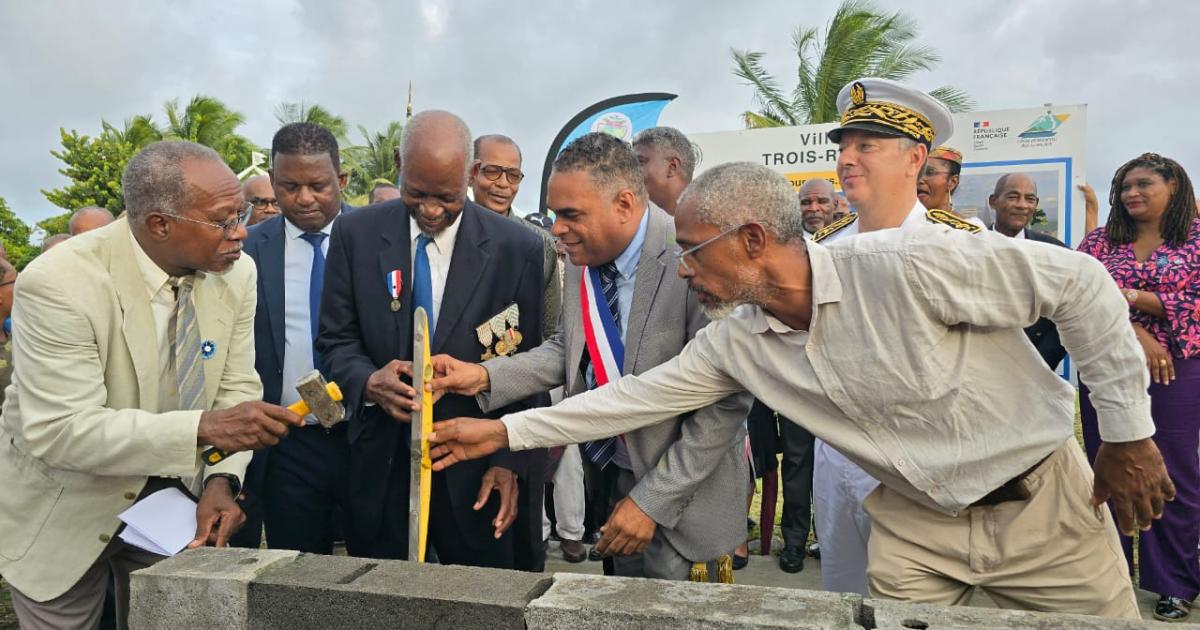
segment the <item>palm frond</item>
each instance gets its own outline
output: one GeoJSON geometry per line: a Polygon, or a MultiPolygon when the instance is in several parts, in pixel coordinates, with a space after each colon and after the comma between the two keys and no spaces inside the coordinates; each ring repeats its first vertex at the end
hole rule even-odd
{"type": "Polygon", "coordinates": [[[754,87],[754,99],[759,108],[761,115],[793,125],[798,123],[791,114],[792,104],[783,94],[777,82],[761,64],[764,53],[738,50],[734,49],[732,53],[735,63],[734,74],[754,87]]]}
{"type": "Polygon", "coordinates": [[[974,110],[976,103],[965,91],[953,86],[941,86],[929,92],[929,95],[941,102],[949,108],[951,112],[964,112],[974,110]]]}

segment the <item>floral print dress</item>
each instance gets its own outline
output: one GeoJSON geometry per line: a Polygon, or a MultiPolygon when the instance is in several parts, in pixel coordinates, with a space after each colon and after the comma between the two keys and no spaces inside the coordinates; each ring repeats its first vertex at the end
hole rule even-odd
{"type": "Polygon", "coordinates": [[[1137,261],[1132,244],[1115,245],[1108,241],[1106,227],[1098,228],[1086,236],[1079,247],[1079,251],[1086,253],[1101,261],[1119,286],[1124,290],[1132,289],[1156,294],[1163,304],[1166,318],[1158,318],[1130,307],[1131,321],[1142,326],[1155,337],[1175,359],[1186,359],[1200,356],[1200,219],[1195,219],[1192,224],[1188,239],[1177,248],[1164,243],[1144,262],[1137,261]]]}

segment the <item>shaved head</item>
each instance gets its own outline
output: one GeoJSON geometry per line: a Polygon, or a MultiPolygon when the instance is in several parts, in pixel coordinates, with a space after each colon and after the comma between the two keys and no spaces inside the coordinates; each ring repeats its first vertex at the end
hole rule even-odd
{"type": "Polygon", "coordinates": [[[438,110],[430,110],[414,115],[405,128],[400,148],[401,166],[401,178],[403,178],[403,168],[415,157],[413,152],[418,152],[423,159],[432,160],[447,166],[461,162],[464,175],[468,173],[473,159],[473,140],[470,130],[463,120],[450,112],[438,110]]]}
{"type": "Polygon", "coordinates": [[[835,190],[833,184],[826,179],[818,177],[806,180],[801,186],[798,193],[802,197],[811,193],[818,193],[833,197],[835,190]]]}
{"type": "Polygon", "coordinates": [[[95,206],[88,206],[79,209],[73,213],[69,221],[68,226],[69,235],[76,235],[102,227],[114,221],[113,215],[106,209],[95,206]]]}
{"type": "Polygon", "coordinates": [[[420,113],[413,117],[405,129],[400,149],[401,161],[400,182],[401,198],[409,213],[424,234],[431,236],[439,233],[454,223],[466,204],[466,197],[473,156],[473,142],[469,128],[459,117],[448,112],[435,110],[420,113]]]}

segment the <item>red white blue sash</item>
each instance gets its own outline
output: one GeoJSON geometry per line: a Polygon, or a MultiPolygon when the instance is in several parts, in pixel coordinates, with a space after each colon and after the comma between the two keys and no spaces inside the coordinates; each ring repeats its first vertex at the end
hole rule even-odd
{"type": "Polygon", "coordinates": [[[581,274],[580,292],[581,317],[583,324],[586,344],[593,368],[597,387],[602,386],[621,377],[624,360],[624,349],[617,324],[603,294],[598,268],[584,267],[581,274]]]}

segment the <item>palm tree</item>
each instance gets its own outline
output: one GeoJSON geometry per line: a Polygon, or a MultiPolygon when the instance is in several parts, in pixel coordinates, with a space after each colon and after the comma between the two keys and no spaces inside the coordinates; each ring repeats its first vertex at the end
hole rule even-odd
{"type": "MultiPolygon", "coordinates": [[[[754,88],[754,99],[759,111],[746,111],[741,115],[746,128],[785,126],[831,122],[838,120],[836,97],[839,90],[853,79],[868,76],[904,81],[919,71],[932,69],[942,60],[932,48],[914,44],[918,31],[915,21],[899,12],[886,14],[879,11],[867,0],[845,0],[839,7],[821,39],[816,27],[798,26],[793,35],[793,45],[798,58],[797,85],[790,95],[783,92],[778,81],[761,66],[764,53],[733,49],[734,73],[754,88]]],[[[951,86],[944,86],[931,91],[930,95],[946,104],[951,111],[968,111],[975,104],[966,92],[951,86]]]]}
{"type": "Polygon", "coordinates": [[[130,144],[135,150],[155,141],[163,139],[163,132],[153,120],[150,115],[137,115],[130,119],[125,120],[123,128],[119,129],[107,122],[102,120],[103,133],[114,139],[130,144]]]}
{"type": "Polygon", "coordinates": [[[298,122],[307,122],[316,124],[325,128],[331,132],[340,144],[344,145],[348,144],[348,124],[345,119],[316,104],[308,105],[302,102],[282,102],[275,108],[275,116],[278,122],[282,125],[298,122]]]}
{"type": "Polygon", "coordinates": [[[214,149],[236,173],[249,165],[251,152],[259,149],[246,138],[236,133],[236,129],[244,123],[244,115],[227,108],[220,100],[203,95],[196,95],[182,110],[177,99],[169,101],[164,106],[167,123],[162,132],[164,139],[180,139],[199,143],[214,149]]]}
{"type": "Polygon", "coordinates": [[[343,151],[344,161],[351,174],[351,180],[345,192],[347,196],[354,197],[367,194],[374,185],[380,182],[395,183],[397,178],[394,156],[395,150],[399,147],[404,125],[398,121],[390,121],[384,130],[372,133],[364,126],[358,125],[358,130],[365,142],[364,145],[348,147],[343,151]]]}

